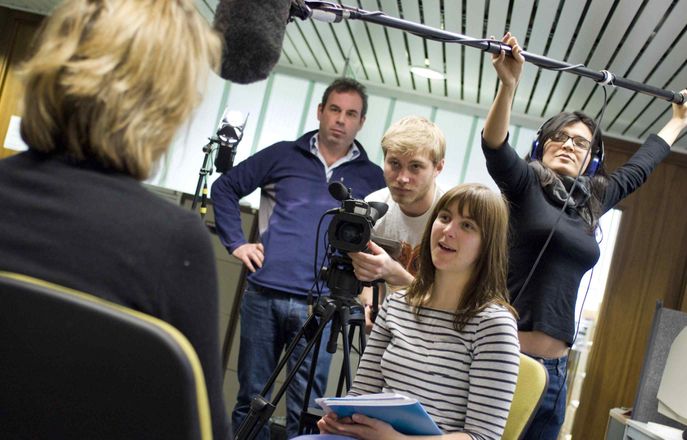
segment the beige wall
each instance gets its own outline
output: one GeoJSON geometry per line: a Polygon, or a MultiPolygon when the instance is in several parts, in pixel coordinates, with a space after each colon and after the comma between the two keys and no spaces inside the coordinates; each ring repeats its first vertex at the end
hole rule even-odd
{"type": "MultiPolygon", "coordinates": [[[[647,183],[637,192],[624,200],[619,206],[623,213],[606,289],[606,295],[600,311],[595,340],[591,352],[573,431],[573,439],[596,439],[603,438],[610,408],[623,406],[631,407],[634,401],[656,301],[661,300],[666,308],[687,310],[687,154],[673,153],[654,172],[647,183]]],[[[611,170],[625,162],[638,146],[609,138],[606,142],[607,166],[611,170]]]]}

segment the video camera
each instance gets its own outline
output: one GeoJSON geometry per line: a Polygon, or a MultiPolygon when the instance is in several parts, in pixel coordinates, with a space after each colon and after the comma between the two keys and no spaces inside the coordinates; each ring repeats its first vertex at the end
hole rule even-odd
{"type": "Polygon", "coordinates": [[[388,205],[380,202],[369,202],[353,199],[349,189],[339,182],[334,182],[329,185],[330,194],[336,199],[342,202],[341,208],[337,210],[328,230],[328,239],[331,246],[341,252],[360,252],[365,251],[372,236],[372,229],[377,221],[388,211],[388,205]]]}
{"type": "Polygon", "coordinates": [[[351,260],[347,253],[365,251],[372,235],[372,229],[376,221],[384,215],[389,207],[385,203],[373,202],[368,203],[362,200],[357,200],[352,198],[350,189],[340,182],[332,182],[328,188],[331,195],[342,203],[340,208],[329,210],[326,214],[334,214],[328,229],[327,235],[329,243],[327,254],[328,266],[321,269],[320,278],[325,280],[334,297],[356,297],[360,292],[364,284],[355,277],[351,260]]]}

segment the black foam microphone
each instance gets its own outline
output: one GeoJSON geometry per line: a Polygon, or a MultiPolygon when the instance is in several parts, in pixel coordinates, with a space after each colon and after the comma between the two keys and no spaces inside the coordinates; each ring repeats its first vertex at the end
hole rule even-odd
{"type": "Polygon", "coordinates": [[[280,58],[286,25],[288,20],[291,0],[220,0],[215,12],[214,23],[214,28],[222,34],[224,40],[220,76],[235,83],[246,84],[266,79],[280,58]]]}
{"type": "Polygon", "coordinates": [[[344,184],[339,181],[335,181],[328,184],[328,189],[330,193],[336,200],[341,201],[347,200],[352,198],[350,189],[345,186],[344,184]]]}

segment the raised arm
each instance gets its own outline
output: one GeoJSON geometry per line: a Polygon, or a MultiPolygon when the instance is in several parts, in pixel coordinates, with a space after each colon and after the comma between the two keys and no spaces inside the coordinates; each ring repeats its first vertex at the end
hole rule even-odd
{"type": "Polygon", "coordinates": [[[525,60],[521,53],[521,49],[516,38],[509,33],[505,33],[507,34],[502,38],[502,42],[511,46],[512,48],[513,57],[507,57],[504,50],[497,55],[495,53],[492,57],[492,63],[498,75],[500,82],[496,97],[486,118],[483,135],[486,144],[489,148],[496,149],[500,147],[506,139],[509,127],[512,103],[522,71],[523,65],[525,60]]]}
{"type": "MultiPolygon", "coordinates": [[[[687,102],[680,105],[676,104],[672,104],[672,117],[669,121],[657,134],[660,137],[669,145],[672,145],[680,134],[687,126],[687,102]]],[[[683,89],[680,93],[687,98],[687,89],[683,89]]]]}
{"type": "MultiPolygon", "coordinates": [[[[626,163],[614,170],[608,177],[608,183],[604,192],[603,211],[609,210],[623,199],[643,185],[655,169],[670,153],[670,147],[687,126],[687,104],[678,105],[673,103],[673,115],[663,128],[655,135],[651,135],[626,163]],[[658,141],[659,137],[663,142],[658,141]]],[[[687,95],[687,89],[680,92],[687,95]]]]}

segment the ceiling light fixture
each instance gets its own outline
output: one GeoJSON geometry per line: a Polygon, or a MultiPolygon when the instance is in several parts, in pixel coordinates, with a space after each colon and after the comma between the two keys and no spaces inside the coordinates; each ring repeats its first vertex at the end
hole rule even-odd
{"type": "Polygon", "coordinates": [[[411,66],[410,71],[414,74],[426,78],[436,80],[441,80],[445,79],[445,75],[441,73],[428,67],[416,66],[411,66]]]}

